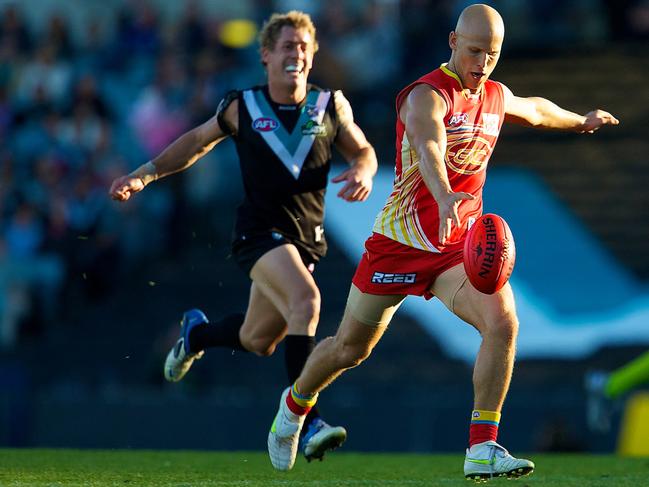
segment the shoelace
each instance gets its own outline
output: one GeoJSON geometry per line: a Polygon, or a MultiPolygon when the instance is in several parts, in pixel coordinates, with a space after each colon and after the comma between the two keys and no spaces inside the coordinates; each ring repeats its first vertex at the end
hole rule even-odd
{"type": "Polygon", "coordinates": [[[506,457],[509,453],[508,450],[501,446],[491,445],[494,451],[492,455],[493,456],[497,455],[498,456],[502,458],[506,457]]]}

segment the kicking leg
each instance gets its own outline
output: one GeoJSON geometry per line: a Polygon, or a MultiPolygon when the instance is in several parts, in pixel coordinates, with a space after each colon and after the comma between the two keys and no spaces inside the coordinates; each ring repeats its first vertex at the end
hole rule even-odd
{"type": "Polygon", "coordinates": [[[294,464],[298,447],[299,433],[302,427],[305,416],[316,401],[318,392],[323,389],[345,370],[356,366],[367,358],[383,334],[392,316],[405,296],[376,296],[361,293],[353,284],[344,315],[336,336],[325,339],[319,343],[309,358],[300,376],[292,388],[287,388],[281,396],[279,409],[268,436],[268,449],[271,462],[277,470],[290,470],[294,464]]]}
{"type": "MultiPolygon", "coordinates": [[[[248,336],[257,335],[262,343],[256,347],[261,353],[267,345],[271,347],[269,353],[284,336],[285,362],[288,379],[291,384],[297,379],[308,357],[315,347],[315,334],[319,318],[320,306],[320,294],[311,274],[304,265],[297,249],[291,245],[285,245],[274,249],[263,256],[252,269],[251,276],[261,291],[284,315],[286,326],[281,335],[276,335],[276,340],[270,343],[271,333],[261,337],[259,328],[252,320],[248,336]]],[[[326,451],[339,447],[346,439],[347,433],[344,427],[328,425],[321,417],[318,409],[314,407],[309,412],[305,421],[305,427],[302,436],[301,449],[308,460],[315,458],[322,459],[326,451]]],[[[246,340],[242,333],[242,341],[251,341],[249,336],[246,340]]]]}
{"type": "Polygon", "coordinates": [[[365,294],[361,293],[356,286],[352,285],[342,321],[335,336],[322,340],[311,355],[300,377],[296,382],[296,389],[302,394],[313,395],[319,392],[332,382],[343,372],[358,365],[367,358],[386,330],[389,322],[403,300],[406,296],[384,296],[365,294]]]}

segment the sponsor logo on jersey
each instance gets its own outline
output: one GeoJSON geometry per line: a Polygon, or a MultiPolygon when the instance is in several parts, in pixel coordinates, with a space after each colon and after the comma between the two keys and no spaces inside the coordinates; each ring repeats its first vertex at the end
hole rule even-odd
{"type": "Polygon", "coordinates": [[[273,118],[265,117],[261,117],[256,119],[252,123],[252,127],[255,131],[262,132],[268,132],[273,131],[279,128],[279,122],[273,118]]]}
{"type": "Polygon", "coordinates": [[[468,122],[468,114],[460,112],[452,114],[452,115],[448,122],[449,126],[456,127],[468,122]]]}
{"type": "Polygon", "coordinates": [[[301,131],[302,135],[326,136],[327,132],[326,126],[324,124],[320,124],[314,120],[310,120],[303,125],[302,124],[301,131]]]}
{"type": "Polygon", "coordinates": [[[416,273],[391,273],[375,272],[372,276],[371,283],[382,284],[405,283],[410,284],[416,282],[416,273]]]}
{"type": "Polygon", "coordinates": [[[484,132],[486,135],[497,136],[499,135],[499,124],[500,118],[498,114],[488,113],[483,113],[482,116],[483,124],[484,128],[484,132]]]}

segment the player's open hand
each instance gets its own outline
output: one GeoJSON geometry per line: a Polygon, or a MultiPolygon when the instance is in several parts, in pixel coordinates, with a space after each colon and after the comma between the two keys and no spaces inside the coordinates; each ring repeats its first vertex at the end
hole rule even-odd
{"type": "Polygon", "coordinates": [[[345,181],[345,183],[338,193],[337,196],[349,202],[361,201],[365,201],[371,192],[372,188],[372,174],[368,171],[361,167],[351,167],[339,175],[333,178],[332,182],[336,183],[345,181]]]}
{"type": "Polygon", "coordinates": [[[130,175],[126,175],[118,178],[113,181],[109,193],[112,199],[119,201],[127,201],[131,196],[131,195],[140,191],[145,187],[144,183],[141,178],[135,177],[130,175]]]}
{"type": "Polygon", "coordinates": [[[459,204],[464,200],[473,200],[476,198],[472,194],[464,192],[452,192],[447,194],[439,201],[437,201],[439,209],[439,240],[441,244],[445,244],[448,238],[450,238],[453,225],[460,226],[460,220],[458,212],[459,204]]]}
{"type": "Polygon", "coordinates": [[[590,112],[585,115],[586,120],[584,122],[580,130],[581,133],[593,133],[597,130],[604,125],[619,125],[619,120],[609,113],[605,111],[599,109],[590,112]]]}

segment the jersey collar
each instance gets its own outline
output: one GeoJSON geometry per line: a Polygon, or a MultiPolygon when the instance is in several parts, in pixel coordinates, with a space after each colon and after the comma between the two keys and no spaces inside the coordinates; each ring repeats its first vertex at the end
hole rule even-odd
{"type": "Polygon", "coordinates": [[[482,99],[484,91],[484,84],[480,86],[479,90],[475,94],[471,92],[463,87],[462,82],[458,75],[450,70],[447,66],[448,63],[443,63],[439,66],[443,73],[450,77],[451,77],[457,81],[460,87],[462,95],[467,101],[476,95],[481,99],[482,99]]]}

